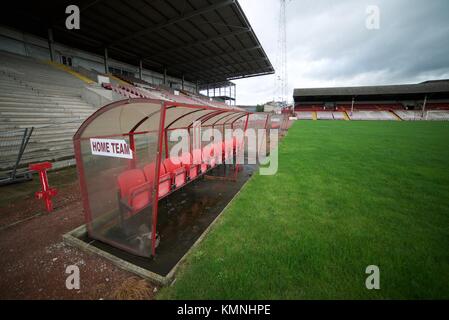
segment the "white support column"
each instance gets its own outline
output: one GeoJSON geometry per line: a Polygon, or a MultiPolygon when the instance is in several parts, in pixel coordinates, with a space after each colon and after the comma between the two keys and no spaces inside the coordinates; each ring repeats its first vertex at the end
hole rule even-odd
{"type": "Polygon", "coordinates": [[[351,117],[353,114],[354,107],[355,97],[352,98],[351,111],[351,117]]]}
{"type": "Polygon", "coordinates": [[[105,74],[108,74],[109,72],[108,55],[108,49],[106,48],[104,48],[104,60],[105,74]]]}
{"type": "Polygon", "coordinates": [[[139,60],[139,79],[142,80],[143,76],[143,64],[142,60],[139,60]]]}
{"type": "Polygon", "coordinates": [[[422,113],[421,117],[424,118],[425,111],[427,102],[427,95],[425,95],[422,107],[422,113]]]}

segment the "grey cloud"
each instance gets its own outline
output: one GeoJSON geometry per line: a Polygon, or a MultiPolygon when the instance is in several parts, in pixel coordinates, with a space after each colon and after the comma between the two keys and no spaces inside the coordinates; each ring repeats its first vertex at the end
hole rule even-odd
{"type": "MultiPolygon", "coordinates": [[[[449,0],[375,0],[371,1],[361,0],[340,1],[322,0],[291,0],[288,5],[287,17],[289,89],[291,93],[294,87],[304,87],[338,85],[361,85],[417,82],[430,78],[440,78],[449,76],[449,23],[447,17],[449,10],[449,0]],[[380,30],[369,30],[365,27],[366,5],[378,5],[380,9],[380,30]]],[[[273,64],[276,60],[276,49],[278,1],[274,0],[242,0],[240,2],[273,64]]],[[[238,85],[238,102],[243,104],[260,103],[273,98],[274,76],[267,76],[236,81],[238,85]]]]}

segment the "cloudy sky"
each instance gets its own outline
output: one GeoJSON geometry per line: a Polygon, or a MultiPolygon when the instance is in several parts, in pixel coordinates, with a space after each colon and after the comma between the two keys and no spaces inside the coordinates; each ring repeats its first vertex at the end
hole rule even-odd
{"type": "MultiPolygon", "coordinates": [[[[288,71],[288,91],[291,95],[294,87],[318,87],[410,83],[414,83],[431,79],[449,78],[449,0],[287,0],[287,49],[288,71]],[[374,5],[379,8],[379,29],[367,29],[366,24],[367,20],[371,22],[367,7],[374,5]]],[[[279,0],[239,0],[243,9],[272,63],[276,67],[279,0]]],[[[242,105],[262,103],[273,99],[275,78],[271,75],[267,76],[237,80],[237,102],[242,105]]]]}

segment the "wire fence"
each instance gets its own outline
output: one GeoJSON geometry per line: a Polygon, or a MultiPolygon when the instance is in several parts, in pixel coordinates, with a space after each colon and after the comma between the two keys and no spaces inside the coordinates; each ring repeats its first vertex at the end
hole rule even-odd
{"type": "Polygon", "coordinates": [[[0,184],[15,182],[18,180],[27,179],[29,178],[29,174],[25,173],[18,174],[17,169],[19,168],[22,157],[34,129],[33,127],[29,128],[4,130],[0,130],[0,170],[2,173],[0,177],[0,184]]]}

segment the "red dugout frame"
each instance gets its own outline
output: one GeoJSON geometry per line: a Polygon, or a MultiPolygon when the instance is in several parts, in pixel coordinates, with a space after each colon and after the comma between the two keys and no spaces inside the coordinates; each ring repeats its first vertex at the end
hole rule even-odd
{"type": "MultiPolygon", "coordinates": [[[[73,137],[74,147],[82,199],[85,215],[86,226],[90,236],[124,250],[137,254],[128,247],[104,238],[94,233],[92,225],[93,219],[89,192],[85,174],[85,161],[82,150],[82,144],[85,140],[95,138],[128,137],[129,145],[135,156],[129,162],[129,168],[134,169],[138,160],[136,151],[135,136],[145,134],[157,134],[156,155],[154,177],[151,187],[151,256],[156,255],[156,243],[158,212],[160,176],[163,152],[165,147],[165,157],[168,158],[167,131],[174,129],[188,129],[190,139],[191,124],[195,121],[210,122],[209,127],[230,125],[233,129],[235,123],[245,117],[244,133],[247,129],[249,116],[253,113],[240,109],[224,109],[202,105],[195,105],[143,98],[138,98],[118,101],[107,105],[99,109],[85,120],[73,137]],[[126,119],[126,108],[132,106],[132,110],[135,114],[138,106],[149,105],[141,119],[130,120],[124,127],[129,129],[124,130],[121,125],[116,130],[106,125],[106,129],[94,130],[96,122],[101,121],[101,117],[110,113],[115,116],[114,110],[120,107],[119,118],[111,120],[111,126],[114,127],[114,120],[121,124],[122,116],[126,119]],[[158,125],[141,128],[148,120],[159,115],[158,125]],[[87,131],[99,132],[93,135],[83,135],[87,131]],[[102,130],[106,131],[102,135],[102,130]]],[[[265,129],[268,129],[270,115],[266,113],[265,129]]]]}

